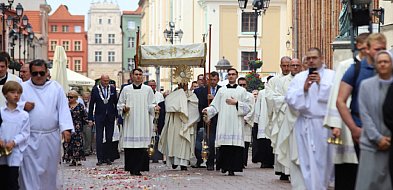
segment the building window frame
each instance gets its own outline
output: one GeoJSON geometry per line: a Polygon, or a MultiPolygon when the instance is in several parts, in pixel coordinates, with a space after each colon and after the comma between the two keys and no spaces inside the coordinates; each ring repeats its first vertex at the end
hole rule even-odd
{"type": "Polygon", "coordinates": [[[58,43],[58,41],[56,40],[50,40],[50,51],[55,51],[56,47],[58,43]]]}
{"type": "Polygon", "coordinates": [[[57,25],[51,25],[51,32],[57,32],[57,28],[58,29],[57,25]]]}
{"type": "Polygon", "coordinates": [[[64,33],[69,32],[69,25],[62,25],[62,32],[66,32],[64,33]]]}
{"type": "MultiPolygon", "coordinates": [[[[248,65],[249,60],[255,60],[255,52],[251,50],[241,50],[240,53],[240,71],[251,71],[248,65]]],[[[257,52],[257,53],[259,57],[259,52],[257,52]]]]}
{"type": "Polygon", "coordinates": [[[70,41],[68,40],[63,40],[65,41],[61,41],[63,42],[61,43],[64,48],[65,51],[70,51],[70,41]]]}
{"type": "Polygon", "coordinates": [[[74,59],[74,71],[79,72],[83,71],[82,70],[82,59],[74,59]]]}
{"type": "Polygon", "coordinates": [[[74,41],[74,51],[82,51],[82,41],[78,40],[74,41]]]}
{"type": "Polygon", "coordinates": [[[102,34],[95,34],[95,44],[102,44],[102,34]]]}
{"type": "Polygon", "coordinates": [[[115,44],[115,34],[108,34],[108,44],[115,44]]]}
{"type": "Polygon", "coordinates": [[[99,18],[98,20],[98,24],[101,25],[102,23],[102,18],[99,18]]]}
{"type": "Polygon", "coordinates": [[[102,62],[102,51],[95,51],[95,62],[102,62]]]}
{"type": "Polygon", "coordinates": [[[108,51],[108,62],[115,62],[115,51],[108,51]]]}

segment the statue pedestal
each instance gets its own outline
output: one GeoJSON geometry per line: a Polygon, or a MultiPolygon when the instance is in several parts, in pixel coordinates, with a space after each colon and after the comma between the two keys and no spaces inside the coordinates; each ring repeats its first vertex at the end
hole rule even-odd
{"type": "Polygon", "coordinates": [[[351,44],[350,40],[340,40],[336,39],[333,43],[331,43],[333,50],[333,68],[335,68],[338,63],[347,59],[353,58],[353,55],[351,49],[351,44]]]}

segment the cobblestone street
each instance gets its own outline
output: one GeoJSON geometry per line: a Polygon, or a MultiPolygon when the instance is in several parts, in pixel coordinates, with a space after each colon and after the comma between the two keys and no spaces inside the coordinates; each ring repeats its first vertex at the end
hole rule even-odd
{"type": "Polygon", "coordinates": [[[107,165],[96,167],[96,160],[95,155],[87,157],[87,161],[82,162],[83,166],[68,166],[68,164],[62,164],[59,174],[64,183],[64,189],[70,190],[89,189],[178,189],[202,189],[206,190],[211,189],[258,189],[281,190],[290,189],[290,183],[278,180],[279,177],[274,175],[273,169],[260,169],[258,164],[250,163],[243,173],[235,173],[237,176],[227,176],[218,171],[207,171],[206,168],[196,169],[189,167],[187,171],[174,170],[160,163],[150,163],[150,172],[142,172],[143,176],[139,177],[135,176],[130,176],[129,172],[123,171],[123,155],[110,166],[107,165]]]}

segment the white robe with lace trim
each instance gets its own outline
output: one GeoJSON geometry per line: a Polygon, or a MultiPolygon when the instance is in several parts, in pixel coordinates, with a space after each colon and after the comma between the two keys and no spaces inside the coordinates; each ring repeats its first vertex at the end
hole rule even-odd
{"type": "Polygon", "coordinates": [[[251,101],[254,101],[247,96],[247,91],[242,87],[238,86],[235,88],[228,88],[223,85],[217,93],[215,97],[210,105],[207,109],[208,113],[208,119],[210,119],[219,113],[218,118],[216,132],[216,137],[215,146],[219,147],[223,145],[237,146],[244,147],[244,116],[248,114],[251,110],[251,101]],[[230,98],[232,97],[238,100],[238,106],[236,109],[236,105],[229,105],[226,103],[226,99],[230,98]]]}

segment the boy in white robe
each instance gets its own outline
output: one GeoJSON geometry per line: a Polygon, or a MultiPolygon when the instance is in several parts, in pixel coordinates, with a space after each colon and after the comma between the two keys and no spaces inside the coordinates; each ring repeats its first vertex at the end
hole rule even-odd
{"type": "Polygon", "coordinates": [[[19,168],[22,162],[23,158],[23,153],[26,148],[28,139],[30,135],[30,129],[29,116],[27,112],[23,110],[23,108],[17,104],[23,91],[21,86],[18,82],[12,81],[8,81],[3,87],[2,91],[7,100],[7,105],[0,108],[1,115],[0,138],[0,149],[3,150],[7,149],[8,151],[12,151],[10,155],[2,155],[0,158],[0,183],[2,186],[2,188],[9,189],[19,189],[19,184],[18,180],[19,176],[19,168]]]}
{"type": "Polygon", "coordinates": [[[321,51],[317,48],[310,48],[306,54],[309,66],[310,71],[304,71],[296,75],[290,84],[285,98],[290,108],[299,112],[299,116],[296,121],[295,126],[296,139],[298,146],[300,166],[307,190],[318,190],[327,189],[330,181],[333,167],[332,158],[332,151],[330,145],[326,142],[329,135],[329,129],[323,127],[323,119],[327,111],[327,103],[330,91],[334,78],[334,71],[327,69],[323,66],[321,51]],[[314,68],[317,70],[311,70],[310,68],[314,68]]]}

